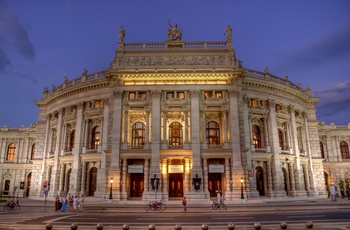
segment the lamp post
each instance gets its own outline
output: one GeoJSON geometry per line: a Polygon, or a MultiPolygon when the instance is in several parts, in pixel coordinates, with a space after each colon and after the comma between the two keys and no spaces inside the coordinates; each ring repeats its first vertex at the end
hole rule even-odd
{"type": "Polygon", "coordinates": [[[112,200],[113,199],[112,194],[112,190],[113,178],[111,178],[110,181],[111,187],[110,185],[110,190],[109,199],[112,200]]]}
{"type": "Polygon", "coordinates": [[[242,176],[240,180],[241,184],[241,201],[245,200],[244,199],[243,186],[243,184],[244,180],[242,176]]]}

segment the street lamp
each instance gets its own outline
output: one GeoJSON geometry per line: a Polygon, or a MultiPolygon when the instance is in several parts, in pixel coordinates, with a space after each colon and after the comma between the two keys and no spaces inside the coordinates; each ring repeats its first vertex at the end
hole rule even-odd
{"type": "Polygon", "coordinates": [[[111,187],[110,185],[110,190],[109,199],[112,200],[113,199],[112,194],[112,190],[113,178],[111,178],[110,181],[111,187]]]}
{"type": "Polygon", "coordinates": [[[244,200],[243,185],[244,180],[242,176],[240,180],[241,184],[241,200],[244,200]]]}

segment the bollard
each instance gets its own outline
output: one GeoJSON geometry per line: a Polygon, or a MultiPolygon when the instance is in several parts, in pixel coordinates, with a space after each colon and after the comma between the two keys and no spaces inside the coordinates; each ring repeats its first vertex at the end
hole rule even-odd
{"type": "Polygon", "coordinates": [[[182,228],[181,224],[176,224],[175,226],[175,230],[181,230],[182,228]]]}
{"type": "Polygon", "coordinates": [[[46,230],[50,230],[53,229],[53,224],[49,222],[49,223],[46,224],[46,230]]]}
{"type": "Polygon", "coordinates": [[[201,229],[204,230],[208,230],[209,228],[207,224],[205,222],[203,225],[202,223],[201,229]]]}
{"type": "Polygon", "coordinates": [[[122,228],[124,230],[129,230],[129,224],[124,224],[122,228]]]}
{"type": "Polygon", "coordinates": [[[305,224],[307,228],[313,228],[313,222],[311,221],[307,221],[305,224]]]}
{"type": "Polygon", "coordinates": [[[103,225],[104,224],[100,223],[98,225],[97,223],[96,230],[103,230],[103,225]]]}
{"type": "Polygon", "coordinates": [[[280,223],[280,228],[283,229],[287,229],[287,223],[283,221],[283,222],[280,223]]]}
{"type": "Polygon", "coordinates": [[[78,225],[76,223],[72,223],[71,226],[71,230],[77,230],[78,229],[78,225]]]}
{"type": "Polygon", "coordinates": [[[261,224],[257,222],[255,223],[254,224],[254,228],[257,230],[261,229],[261,224]]]}
{"type": "Polygon", "coordinates": [[[150,224],[148,227],[149,230],[155,230],[156,228],[157,227],[153,224],[150,224]]]}
{"type": "Polygon", "coordinates": [[[228,230],[234,230],[235,229],[235,225],[233,223],[229,223],[227,227],[228,227],[228,230]]]}

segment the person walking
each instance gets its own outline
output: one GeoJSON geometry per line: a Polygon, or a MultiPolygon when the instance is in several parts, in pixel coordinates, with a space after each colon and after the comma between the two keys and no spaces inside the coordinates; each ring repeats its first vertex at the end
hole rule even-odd
{"type": "Polygon", "coordinates": [[[65,195],[62,199],[62,204],[61,211],[64,212],[66,211],[67,203],[67,199],[65,195]]]}
{"type": "Polygon", "coordinates": [[[79,203],[79,211],[81,211],[82,212],[84,208],[84,200],[85,198],[83,194],[82,193],[79,203]]]}
{"type": "Polygon", "coordinates": [[[187,211],[187,202],[186,197],[183,197],[182,203],[184,211],[187,211]]]}
{"type": "Polygon", "coordinates": [[[78,197],[76,194],[73,200],[73,210],[74,212],[78,211],[78,206],[79,202],[78,197]]]}
{"type": "Polygon", "coordinates": [[[55,211],[58,211],[59,209],[59,204],[60,198],[58,194],[57,194],[55,198],[55,211]]]}

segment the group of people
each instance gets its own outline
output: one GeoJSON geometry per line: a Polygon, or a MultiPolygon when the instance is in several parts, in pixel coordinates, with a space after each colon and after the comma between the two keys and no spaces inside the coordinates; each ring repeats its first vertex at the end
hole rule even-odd
{"type": "Polygon", "coordinates": [[[69,196],[61,196],[57,195],[55,199],[55,211],[59,211],[65,212],[67,209],[68,207],[68,211],[75,212],[79,211],[82,212],[84,207],[84,199],[85,199],[84,195],[81,195],[80,199],[77,195],[70,195],[69,193],[69,196]]]}

